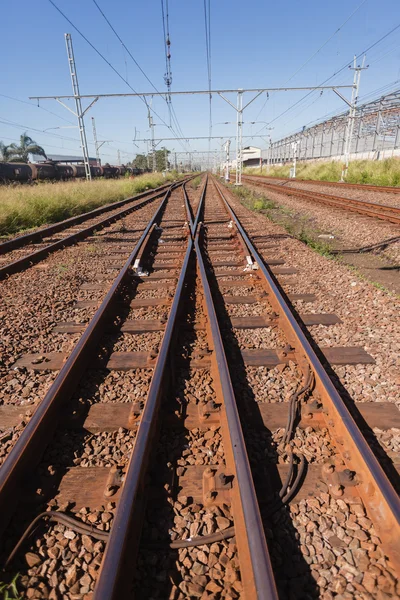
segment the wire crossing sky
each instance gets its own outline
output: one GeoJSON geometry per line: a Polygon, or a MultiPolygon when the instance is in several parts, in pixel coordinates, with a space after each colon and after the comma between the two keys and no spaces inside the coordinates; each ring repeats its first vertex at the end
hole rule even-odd
{"type": "MultiPolygon", "coordinates": [[[[2,14],[0,27],[5,46],[12,49],[0,66],[3,84],[0,96],[0,139],[7,143],[15,142],[25,130],[41,145],[58,154],[80,154],[79,137],[73,116],[55,102],[47,101],[38,106],[27,97],[72,93],[64,40],[65,32],[72,34],[81,93],[122,93],[134,90],[146,92],[157,91],[223,88],[279,87],[288,83],[292,86],[352,83],[352,74],[348,69],[354,54],[361,58],[366,49],[369,70],[362,72],[359,103],[400,86],[400,3],[396,0],[337,0],[334,12],[328,4],[310,0],[271,4],[259,0],[246,7],[237,1],[217,0],[164,0],[148,3],[135,3],[117,0],[111,5],[103,0],[40,0],[36,11],[24,0],[17,3],[8,3],[2,14]]],[[[271,133],[272,140],[278,139],[326,116],[344,110],[346,106],[331,91],[322,93],[286,92],[261,95],[245,113],[244,136],[271,133]]],[[[219,96],[173,96],[170,104],[167,96],[150,99],[156,138],[235,135],[235,113],[219,96]]],[[[133,144],[133,139],[150,138],[146,101],[136,98],[100,100],[88,113],[86,118],[95,117],[99,141],[112,140],[101,147],[102,162],[116,163],[119,149],[123,161],[131,160],[137,152],[147,152],[146,143],[133,144]]],[[[172,151],[208,149],[208,140],[190,141],[172,139],[164,144],[172,151]]],[[[267,138],[246,138],[249,144],[266,147],[267,138]]],[[[91,128],[87,128],[90,155],[95,154],[91,128]]],[[[210,140],[210,149],[220,148],[218,140],[210,140]]]]}

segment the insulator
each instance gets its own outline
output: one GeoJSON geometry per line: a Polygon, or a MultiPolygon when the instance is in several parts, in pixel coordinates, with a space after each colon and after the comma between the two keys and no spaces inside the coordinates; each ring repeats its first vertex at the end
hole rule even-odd
{"type": "Polygon", "coordinates": [[[166,43],[169,47],[171,43],[170,40],[169,35],[166,40],[166,43]]]}
{"type": "Polygon", "coordinates": [[[171,55],[169,52],[167,55],[168,61],[171,57],[171,55]]]}

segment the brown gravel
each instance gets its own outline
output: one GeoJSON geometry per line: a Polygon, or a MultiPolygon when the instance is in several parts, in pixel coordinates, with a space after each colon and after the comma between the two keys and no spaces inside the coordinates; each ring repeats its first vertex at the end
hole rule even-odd
{"type": "Polygon", "coordinates": [[[349,501],[334,498],[327,493],[322,494],[291,505],[289,516],[284,509],[273,515],[268,524],[267,532],[272,561],[277,578],[279,592],[286,598],[312,597],[327,600],[339,599],[354,600],[386,599],[398,597],[400,590],[395,574],[381,549],[379,539],[370,520],[366,517],[364,508],[359,500],[349,501]]]}
{"type": "Polygon", "coordinates": [[[294,302],[294,306],[303,311],[321,313],[334,313],[342,320],[341,324],[328,327],[319,326],[310,328],[318,344],[326,346],[362,346],[375,360],[377,364],[333,367],[341,381],[355,401],[398,401],[400,397],[400,322],[398,318],[400,311],[400,302],[396,297],[373,286],[369,283],[360,279],[345,267],[318,254],[297,240],[286,235],[281,227],[268,221],[263,215],[256,215],[244,207],[236,198],[229,194],[233,207],[240,218],[246,217],[255,229],[262,231],[264,235],[275,235],[274,243],[285,258],[287,265],[298,269],[299,273],[291,283],[285,283],[285,278],[277,276],[286,293],[315,293],[317,298],[312,304],[294,302]]]}
{"type": "MultiPolygon", "coordinates": [[[[265,197],[290,211],[293,222],[303,223],[306,229],[315,230],[320,235],[333,235],[335,239],[331,241],[334,248],[358,248],[378,243],[399,235],[399,229],[396,225],[343,210],[305,200],[301,198],[289,197],[284,194],[264,187],[252,185],[247,182],[246,187],[262,193],[265,197]]],[[[400,245],[398,241],[382,251],[382,255],[397,263],[400,259],[400,245]]],[[[400,197],[396,194],[396,202],[400,203],[400,197]]],[[[370,195],[376,192],[369,192],[370,195]]],[[[332,189],[329,193],[333,193],[332,189]]],[[[330,241],[322,239],[322,241],[330,241]]]]}

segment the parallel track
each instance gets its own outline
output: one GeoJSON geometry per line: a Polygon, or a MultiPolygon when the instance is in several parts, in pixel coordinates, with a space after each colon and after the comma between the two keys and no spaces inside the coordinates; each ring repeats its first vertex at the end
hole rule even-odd
{"type": "Polygon", "coordinates": [[[285,195],[299,197],[312,202],[324,204],[347,211],[355,212],[362,215],[386,221],[398,225],[400,224],[400,208],[392,206],[383,205],[375,203],[337,196],[319,192],[314,192],[297,188],[292,188],[286,187],[282,184],[275,184],[262,177],[250,176],[247,175],[242,177],[243,182],[262,187],[281,193],[285,195]]]}
{"type": "MultiPolygon", "coordinates": [[[[178,211],[179,200],[172,201],[176,214],[168,212],[169,192],[149,223],[126,263],[42,402],[0,470],[0,525],[3,532],[19,499],[28,473],[32,471],[49,444],[48,434],[55,431],[63,412],[98,348],[109,322],[120,313],[115,299],[123,293],[131,301],[132,276],[131,265],[150,270],[150,279],[134,276],[139,292],[144,281],[160,281],[159,290],[173,286],[173,296],[142,299],[144,313],[133,322],[117,321],[121,330],[136,335],[161,329],[164,333],[158,352],[143,359],[143,352],[128,352],[125,357],[110,355],[107,368],[132,372],[137,368],[151,369],[150,384],[143,407],[130,406],[126,413],[127,428],[137,432],[129,463],[123,470],[123,486],[116,476],[108,478],[109,497],[116,499],[117,508],[94,591],[94,600],[131,597],[132,592],[152,583],[137,578],[147,552],[160,553],[164,561],[178,549],[201,547],[234,537],[237,546],[239,579],[232,579],[231,597],[277,599],[275,577],[265,539],[271,517],[297,494],[303,470],[301,451],[291,458],[281,489],[259,482],[259,472],[247,455],[251,439],[248,427],[260,405],[249,405],[236,391],[235,377],[245,364],[276,365],[294,361],[302,376],[295,394],[287,405],[290,416],[286,429],[289,441],[296,436],[295,423],[312,418],[328,431],[335,447],[335,456],[321,470],[331,497],[340,497],[349,493],[363,503],[394,566],[399,566],[400,502],[392,486],[332,382],[321,358],[322,353],[311,346],[300,319],[278,285],[274,275],[281,261],[271,260],[265,263],[222,188],[212,178],[205,184],[194,219],[188,196],[184,191],[185,215],[178,211]],[[199,535],[193,540],[181,539],[175,533],[169,549],[170,526],[158,524],[156,537],[147,520],[155,523],[164,497],[176,511],[178,505],[190,513],[187,496],[195,496],[194,511],[223,509],[232,523],[230,529],[214,532],[209,540],[199,535]],[[168,439],[181,426],[198,431],[220,433],[224,449],[223,462],[206,462],[207,468],[187,464],[178,471],[168,453],[168,439]],[[200,353],[189,352],[186,378],[189,382],[197,368],[210,372],[209,397],[205,400],[177,403],[178,377],[186,336],[184,323],[194,332],[205,332],[200,353]],[[248,351],[240,346],[233,352],[231,331],[276,326],[287,341],[287,346],[277,351],[248,351]],[[258,317],[235,317],[227,305],[252,304],[270,307],[258,317]],[[167,307],[168,315],[164,322],[151,320],[146,314],[157,307],[167,307]],[[190,288],[200,300],[196,305],[194,321],[181,316],[192,302],[190,288]],[[226,295],[226,289],[241,287],[253,289],[252,296],[226,295]],[[167,460],[172,480],[163,471],[160,456],[167,460]],[[163,227],[161,237],[155,223],[163,227]]],[[[187,579],[172,584],[177,598],[188,597],[194,589],[200,597],[204,579],[182,567],[187,579]]],[[[119,404],[109,414],[110,426],[115,426],[123,407],[119,404]]],[[[100,429],[108,419],[96,412],[100,429]]],[[[262,426],[269,427],[267,418],[262,426]]],[[[180,554],[174,560],[183,561],[180,554]]]]}
{"type": "Polygon", "coordinates": [[[126,216],[162,196],[171,185],[167,184],[158,188],[95,210],[28,234],[13,239],[0,245],[0,252],[5,258],[0,265],[0,280],[15,273],[19,272],[43,260],[52,253],[76,243],[84,239],[126,216]],[[54,240],[52,235],[72,227],[72,232],[65,236],[54,240]],[[95,220],[92,224],[76,231],[73,227],[88,220],[95,220]],[[111,215],[105,218],[98,219],[102,214],[113,211],[111,215]],[[18,249],[27,247],[27,253],[21,253],[18,249]],[[35,246],[41,247],[32,251],[35,246]]]}
{"type": "Polygon", "coordinates": [[[323,186],[342,187],[345,189],[355,189],[372,191],[386,193],[400,193],[400,187],[390,186],[382,186],[370,184],[352,183],[341,182],[325,181],[321,181],[305,179],[298,179],[294,180],[289,178],[266,176],[259,176],[266,180],[275,181],[281,181],[294,183],[296,181],[300,183],[304,183],[318,185],[323,186]]]}

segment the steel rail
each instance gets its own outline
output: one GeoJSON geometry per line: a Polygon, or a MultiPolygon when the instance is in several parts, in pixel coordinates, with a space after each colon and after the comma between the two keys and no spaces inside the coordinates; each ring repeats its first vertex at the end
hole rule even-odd
{"type": "Polygon", "coordinates": [[[339,182],[316,180],[305,179],[297,178],[292,178],[257,175],[249,175],[249,176],[262,178],[268,180],[282,180],[286,182],[299,183],[305,183],[309,184],[333,186],[346,188],[351,189],[370,190],[378,192],[389,193],[400,193],[400,187],[390,186],[385,186],[370,184],[355,183],[343,182],[339,182]]]}
{"type": "Polygon", "coordinates": [[[199,242],[199,238],[202,227],[201,222],[196,230],[195,244],[196,256],[203,288],[207,313],[207,324],[213,340],[214,352],[213,360],[219,377],[219,382],[223,399],[223,409],[225,413],[231,444],[235,472],[234,483],[240,498],[234,510],[236,541],[241,562],[245,560],[250,572],[242,572],[242,580],[246,597],[268,600],[278,599],[276,587],[255,490],[232,383],[210,288],[199,242]],[[237,523],[243,518],[244,528],[237,523]],[[241,513],[239,519],[235,518],[235,512],[241,513]]]}
{"type": "Polygon", "coordinates": [[[129,203],[140,199],[155,193],[163,191],[171,185],[169,183],[158,187],[119,201],[99,207],[95,209],[67,219],[41,229],[27,234],[10,239],[0,244],[0,256],[8,252],[20,248],[33,242],[39,241],[53,234],[96,217],[102,214],[119,208],[129,203]]]}
{"type": "Polygon", "coordinates": [[[171,191],[183,183],[183,181],[173,185],[167,190],[161,203],[153,215],[136,245],[114,282],[60,371],[46,395],[37,408],[35,412],[0,469],[0,532],[4,531],[11,513],[16,506],[23,482],[27,480],[30,470],[40,459],[45,449],[51,434],[55,430],[60,418],[62,408],[76,388],[87,366],[92,358],[99,340],[113,312],[114,305],[122,288],[127,282],[131,273],[130,269],[138,254],[150,230],[160,216],[167,203],[171,191]]]}
{"type": "Polygon", "coordinates": [[[219,185],[215,183],[220,196],[238,230],[259,268],[269,301],[279,316],[281,325],[296,350],[308,363],[314,374],[316,385],[327,413],[327,420],[332,420],[333,438],[347,454],[346,464],[356,472],[358,491],[380,535],[386,551],[396,567],[400,568],[400,547],[398,543],[400,536],[400,499],[365,439],[343,400],[334,386],[327,372],[296,319],[290,307],[283,297],[270,271],[265,265],[224,194],[219,185]]]}
{"type": "MultiPolygon", "coordinates": [[[[162,385],[167,366],[167,360],[182,298],[188,265],[192,254],[193,244],[192,236],[189,235],[188,244],[168,318],[145,404],[138,429],[134,447],[129,462],[117,510],[108,541],[93,596],[93,600],[116,600],[125,597],[124,593],[127,583],[126,579],[131,573],[134,555],[140,538],[141,508],[141,495],[143,491],[143,484],[152,446],[153,436],[160,407],[163,391],[162,385]],[[132,550],[132,528],[134,524],[135,530],[134,538],[135,550],[132,550]]],[[[191,218],[188,202],[185,202],[190,224],[191,218]]]]}
{"type": "Polygon", "coordinates": [[[162,191],[156,193],[137,204],[121,210],[97,223],[59,240],[41,249],[27,255],[9,264],[0,267],[0,281],[8,276],[21,271],[44,259],[52,253],[60,249],[73,245],[78,241],[84,239],[93,233],[105,227],[131,213],[139,209],[158,198],[166,192],[162,191]]]}
{"type": "Polygon", "coordinates": [[[400,208],[396,207],[348,198],[330,195],[319,192],[306,191],[299,188],[289,188],[252,178],[252,176],[242,176],[243,181],[255,184],[259,184],[271,190],[291,196],[298,196],[312,201],[316,200],[323,203],[348,211],[356,212],[360,214],[390,222],[396,224],[400,224],[400,208]]]}

